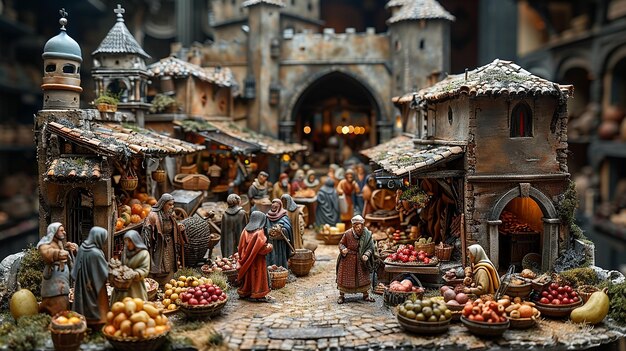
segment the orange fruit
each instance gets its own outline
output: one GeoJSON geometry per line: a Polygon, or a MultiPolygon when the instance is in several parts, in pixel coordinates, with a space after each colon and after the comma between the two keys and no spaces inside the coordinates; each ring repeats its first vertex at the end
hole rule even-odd
{"type": "Polygon", "coordinates": [[[131,213],[135,215],[139,215],[143,209],[142,205],[140,204],[133,204],[131,207],[131,213]]]}
{"type": "Polygon", "coordinates": [[[531,306],[526,305],[522,305],[518,310],[520,313],[520,317],[523,318],[529,318],[533,316],[533,311],[531,306]]]}
{"type": "Polygon", "coordinates": [[[131,217],[131,223],[136,224],[141,222],[142,220],[141,216],[137,214],[133,214],[131,217]]]}

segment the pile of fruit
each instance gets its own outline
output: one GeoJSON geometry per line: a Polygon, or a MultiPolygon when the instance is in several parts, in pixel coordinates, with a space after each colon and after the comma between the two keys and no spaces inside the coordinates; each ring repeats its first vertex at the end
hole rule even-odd
{"type": "Polygon", "coordinates": [[[539,294],[535,294],[532,299],[540,304],[563,305],[575,304],[579,302],[580,298],[577,293],[569,285],[565,285],[561,286],[559,283],[553,282],[545,289],[539,294]]]}
{"type": "Polygon", "coordinates": [[[424,288],[418,286],[414,286],[412,281],[408,279],[405,279],[401,281],[402,282],[396,280],[392,281],[389,286],[389,290],[393,292],[407,292],[422,293],[424,292],[424,288]]]}
{"type": "Polygon", "coordinates": [[[406,233],[399,230],[396,230],[391,236],[393,241],[398,242],[410,241],[410,237],[406,233]]]}
{"type": "Polygon", "coordinates": [[[184,292],[180,294],[180,299],[183,304],[187,304],[193,306],[200,306],[212,304],[219,301],[223,301],[227,300],[227,295],[217,286],[213,284],[208,283],[206,284],[202,284],[195,287],[190,287],[184,292]]]}
{"type": "Polygon", "coordinates": [[[271,273],[276,273],[283,272],[287,271],[287,269],[281,266],[273,265],[269,266],[268,267],[268,271],[271,273]]]}
{"type": "Polygon", "coordinates": [[[468,301],[463,308],[462,315],[466,318],[472,321],[486,323],[501,323],[507,321],[505,307],[500,300],[498,302],[492,301],[483,301],[482,299],[478,299],[472,302],[468,301]]]}
{"type": "Polygon", "coordinates": [[[50,321],[54,324],[66,326],[78,327],[85,323],[81,315],[75,312],[71,311],[66,311],[61,313],[50,321]]]}
{"type": "Polygon", "coordinates": [[[443,278],[448,281],[451,281],[457,279],[462,279],[465,277],[465,273],[463,269],[464,268],[457,268],[459,269],[451,268],[444,273],[443,278]]]}
{"type": "Polygon", "coordinates": [[[168,319],[153,305],[138,298],[125,297],[123,301],[116,302],[111,306],[111,310],[106,314],[107,322],[103,330],[104,334],[115,337],[144,339],[154,337],[167,332],[170,328],[168,319]]]}
{"type": "Polygon", "coordinates": [[[505,311],[508,316],[513,319],[526,318],[531,318],[539,315],[539,311],[534,307],[536,305],[532,302],[528,301],[522,301],[519,297],[515,297],[512,304],[510,299],[502,299],[497,301],[505,307],[505,311]]]}
{"type": "Polygon", "coordinates": [[[118,208],[118,217],[115,224],[115,230],[119,231],[129,226],[141,223],[143,220],[151,211],[152,206],[157,203],[157,200],[145,193],[139,193],[126,204],[120,205],[118,208]]]}
{"type": "Polygon", "coordinates": [[[469,298],[465,293],[456,291],[452,288],[444,285],[439,289],[445,301],[448,306],[463,306],[468,302],[469,298]]]}
{"type": "Polygon", "coordinates": [[[422,250],[416,251],[414,246],[410,244],[406,245],[399,245],[399,246],[395,253],[388,256],[385,261],[389,262],[414,263],[428,265],[433,263],[434,258],[430,258],[428,254],[422,250]]]}
{"type": "Polygon", "coordinates": [[[201,267],[202,272],[208,274],[214,272],[228,271],[236,269],[237,263],[239,259],[239,253],[234,253],[234,254],[228,257],[229,258],[223,257],[224,258],[216,257],[215,260],[210,261],[210,264],[206,264],[201,267]]]}
{"type": "Polygon", "coordinates": [[[445,304],[439,301],[434,301],[430,299],[416,300],[407,299],[404,303],[398,306],[398,314],[409,319],[412,319],[423,322],[443,322],[451,319],[452,313],[445,304]]]}
{"type": "Polygon", "coordinates": [[[163,299],[161,302],[164,309],[172,311],[178,309],[178,302],[181,301],[182,294],[187,292],[188,288],[194,288],[204,284],[212,284],[212,280],[208,278],[191,276],[187,277],[185,276],[181,276],[177,279],[172,279],[163,286],[164,294],[163,299]]]}

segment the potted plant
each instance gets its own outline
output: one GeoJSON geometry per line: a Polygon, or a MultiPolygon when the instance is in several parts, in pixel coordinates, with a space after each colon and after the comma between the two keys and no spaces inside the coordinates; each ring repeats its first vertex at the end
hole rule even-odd
{"type": "Polygon", "coordinates": [[[118,97],[110,91],[107,90],[105,93],[103,93],[94,100],[94,103],[100,112],[116,112],[119,101],[118,97]]]}
{"type": "Polygon", "coordinates": [[[431,196],[426,192],[417,186],[414,186],[409,188],[402,192],[400,196],[400,200],[402,201],[402,205],[406,208],[408,207],[412,207],[417,209],[422,208],[429,202],[431,196]]]}
{"type": "Polygon", "coordinates": [[[152,113],[160,113],[167,112],[174,113],[178,111],[179,105],[176,99],[170,96],[163,94],[157,94],[152,101],[152,105],[149,110],[152,113]]]}

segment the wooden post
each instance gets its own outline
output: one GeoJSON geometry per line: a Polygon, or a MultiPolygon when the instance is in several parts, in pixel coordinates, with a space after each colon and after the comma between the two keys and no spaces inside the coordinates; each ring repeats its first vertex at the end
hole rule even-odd
{"type": "Polygon", "coordinates": [[[466,240],[465,225],[465,217],[463,213],[461,215],[461,223],[460,234],[461,240],[462,260],[462,266],[465,267],[467,262],[466,254],[467,246],[466,240]]]}

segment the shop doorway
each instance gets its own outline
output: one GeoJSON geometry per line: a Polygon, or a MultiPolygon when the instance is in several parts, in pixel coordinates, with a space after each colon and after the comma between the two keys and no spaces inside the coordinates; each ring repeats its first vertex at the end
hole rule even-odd
{"type": "Polygon", "coordinates": [[[80,245],[80,243],[88,237],[88,233],[94,225],[93,196],[90,192],[83,188],[77,188],[70,191],[67,198],[67,219],[65,224],[65,228],[67,233],[67,240],[80,245]]]}

